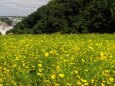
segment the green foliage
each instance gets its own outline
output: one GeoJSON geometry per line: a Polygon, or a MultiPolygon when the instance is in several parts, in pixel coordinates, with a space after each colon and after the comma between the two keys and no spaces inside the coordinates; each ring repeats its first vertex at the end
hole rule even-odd
{"type": "Polygon", "coordinates": [[[35,12],[30,15],[22,20],[22,22],[17,24],[14,29],[13,31],[14,33],[18,33],[18,31],[22,31],[22,33],[26,33],[27,29],[32,31],[29,32],[34,34],[45,33],[53,33],[57,32],[64,33],[114,33],[115,31],[114,26],[115,28],[115,0],[51,0],[48,4],[41,7],[35,12]]]}

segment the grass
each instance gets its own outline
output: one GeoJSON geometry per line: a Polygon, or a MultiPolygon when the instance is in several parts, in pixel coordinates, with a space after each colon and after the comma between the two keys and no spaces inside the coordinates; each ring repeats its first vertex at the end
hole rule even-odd
{"type": "Polygon", "coordinates": [[[115,34],[86,34],[79,35],[75,34],[71,35],[64,34],[66,35],[57,34],[47,35],[43,34],[45,35],[14,35],[0,36],[0,86],[115,86],[115,38],[115,34]]]}

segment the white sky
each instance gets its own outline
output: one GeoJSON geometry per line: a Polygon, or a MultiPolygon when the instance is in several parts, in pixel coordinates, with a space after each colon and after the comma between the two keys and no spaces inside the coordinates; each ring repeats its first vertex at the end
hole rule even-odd
{"type": "Polygon", "coordinates": [[[47,4],[49,0],[0,0],[0,16],[26,16],[35,11],[40,7],[43,5],[47,4]]]}

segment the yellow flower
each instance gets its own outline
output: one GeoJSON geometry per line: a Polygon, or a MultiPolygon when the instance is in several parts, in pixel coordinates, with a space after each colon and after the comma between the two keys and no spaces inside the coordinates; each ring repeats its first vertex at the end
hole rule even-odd
{"type": "Polygon", "coordinates": [[[78,71],[76,70],[73,71],[75,72],[73,73],[78,74],[78,71]]]}
{"type": "Polygon", "coordinates": [[[16,57],[15,60],[19,60],[20,57],[16,57]]]}
{"type": "Polygon", "coordinates": [[[85,62],[85,60],[84,59],[80,59],[83,61],[81,62],[85,62]]]}
{"type": "Polygon", "coordinates": [[[89,49],[93,50],[93,47],[89,46],[89,49]]]}
{"type": "Polygon", "coordinates": [[[48,80],[44,80],[45,83],[51,82],[48,80]]]}
{"type": "Polygon", "coordinates": [[[88,83],[84,83],[85,86],[88,86],[90,84],[88,83]]]}
{"type": "Polygon", "coordinates": [[[12,84],[16,85],[16,82],[15,81],[11,81],[12,83],[12,84]]]}
{"type": "Polygon", "coordinates": [[[55,79],[56,75],[54,74],[52,74],[51,77],[51,79],[55,79]]]}
{"type": "Polygon", "coordinates": [[[92,78],[91,83],[94,83],[94,80],[92,78]]]}
{"type": "Polygon", "coordinates": [[[82,85],[81,84],[80,80],[78,80],[76,81],[78,85],[82,85]]]}
{"type": "Polygon", "coordinates": [[[100,52],[100,56],[103,57],[104,55],[104,53],[102,52],[100,52]]]}
{"type": "Polygon", "coordinates": [[[3,86],[3,84],[0,84],[0,86],[3,86]]]}
{"type": "Polygon", "coordinates": [[[0,79],[0,83],[3,81],[1,77],[0,79]]]}
{"type": "Polygon", "coordinates": [[[56,69],[57,70],[59,71],[60,70],[60,66],[57,66],[56,69]]]}
{"type": "Polygon", "coordinates": [[[101,83],[101,86],[105,86],[105,84],[103,83],[101,83]]]}
{"type": "Polygon", "coordinates": [[[107,82],[103,80],[102,80],[103,83],[107,82]]]}
{"type": "Polygon", "coordinates": [[[42,72],[44,69],[43,68],[39,68],[39,72],[42,72]]]}
{"type": "Polygon", "coordinates": [[[62,79],[64,76],[64,74],[59,74],[59,75],[62,79]]]}
{"type": "Polygon", "coordinates": [[[106,60],[106,56],[104,52],[100,52],[100,59],[102,60],[106,60]]]}
{"type": "Polygon", "coordinates": [[[48,52],[51,54],[54,54],[54,52],[52,51],[48,52]]]}
{"type": "Polygon", "coordinates": [[[49,53],[47,51],[45,54],[45,57],[48,57],[49,55],[49,53]]]}
{"type": "Polygon", "coordinates": [[[38,64],[38,67],[42,67],[42,64],[38,64]]]}
{"type": "Polygon", "coordinates": [[[54,83],[54,86],[59,86],[59,84],[58,83],[54,83]]]}
{"type": "Polygon", "coordinates": [[[43,76],[43,73],[37,73],[38,76],[43,76]]]}
{"type": "Polygon", "coordinates": [[[80,80],[85,83],[89,82],[88,81],[84,79],[80,80]]]}
{"type": "Polygon", "coordinates": [[[16,64],[13,64],[12,67],[16,67],[16,64]]]}
{"type": "Polygon", "coordinates": [[[111,76],[109,79],[110,82],[113,82],[114,80],[113,76],[112,78],[111,76]]]}

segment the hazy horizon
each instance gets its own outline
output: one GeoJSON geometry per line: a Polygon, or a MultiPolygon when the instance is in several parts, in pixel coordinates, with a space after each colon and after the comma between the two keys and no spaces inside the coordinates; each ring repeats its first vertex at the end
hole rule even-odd
{"type": "Polygon", "coordinates": [[[0,16],[26,16],[37,10],[37,9],[43,5],[47,4],[49,0],[6,0],[2,1],[2,0],[0,2],[0,9],[1,13],[0,11],[0,16]]]}

